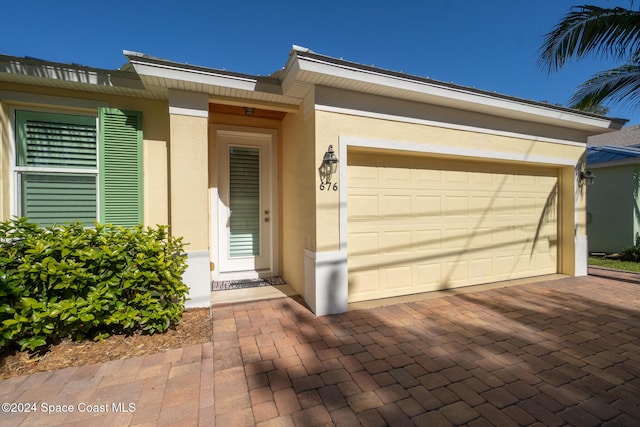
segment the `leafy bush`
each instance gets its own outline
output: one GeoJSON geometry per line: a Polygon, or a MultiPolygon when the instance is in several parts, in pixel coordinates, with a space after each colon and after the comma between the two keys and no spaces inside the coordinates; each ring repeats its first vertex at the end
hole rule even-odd
{"type": "Polygon", "coordinates": [[[640,262],[640,245],[635,245],[635,246],[628,248],[624,249],[621,253],[620,256],[620,260],[625,261],[640,262]]]}
{"type": "Polygon", "coordinates": [[[139,226],[133,229],[96,224],[94,228],[85,228],[81,223],[43,228],[28,222],[26,218],[0,222],[0,348],[15,343],[32,350],[62,338],[81,339],[86,338],[101,339],[114,333],[132,333],[139,330],[149,333],[165,330],[182,315],[188,290],[181,278],[186,268],[182,239],[169,236],[164,225],[155,229],[139,226]]]}
{"type": "Polygon", "coordinates": [[[625,261],[640,262],[640,235],[636,235],[635,241],[635,245],[629,248],[622,249],[620,256],[620,260],[625,261]]]}

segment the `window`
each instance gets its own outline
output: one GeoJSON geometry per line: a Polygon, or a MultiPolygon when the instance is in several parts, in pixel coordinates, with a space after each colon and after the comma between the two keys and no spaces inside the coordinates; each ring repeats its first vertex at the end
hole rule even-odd
{"type": "Polygon", "coordinates": [[[133,226],[142,222],[142,151],[141,114],[113,109],[100,109],[98,117],[85,115],[65,114],[18,110],[16,114],[16,163],[15,170],[17,175],[19,215],[28,217],[31,221],[44,226],[76,221],[91,224],[96,219],[101,222],[127,226],[133,226]]]}

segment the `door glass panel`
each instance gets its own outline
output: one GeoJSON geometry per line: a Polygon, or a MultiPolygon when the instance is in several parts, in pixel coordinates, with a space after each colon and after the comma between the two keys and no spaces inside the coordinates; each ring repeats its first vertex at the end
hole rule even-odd
{"type": "Polygon", "coordinates": [[[230,212],[229,225],[230,257],[260,256],[260,183],[259,176],[260,170],[259,163],[260,153],[259,148],[230,146],[229,151],[229,206],[230,212]]]}

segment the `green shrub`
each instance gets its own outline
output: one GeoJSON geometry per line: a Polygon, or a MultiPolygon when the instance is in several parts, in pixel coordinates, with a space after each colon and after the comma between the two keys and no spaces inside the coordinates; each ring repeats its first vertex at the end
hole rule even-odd
{"type": "Polygon", "coordinates": [[[625,261],[640,262],[640,245],[635,245],[635,246],[628,248],[624,249],[621,253],[620,256],[620,260],[625,261]]]}
{"type": "Polygon", "coordinates": [[[620,260],[625,261],[640,262],[640,235],[636,235],[635,241],[635,245],[629,248],[623,249],[620,254],[620,260]]]}
{"type": "Polygon", "coordinates": [[[23,350],[28,347],[32,350],[63,338],[79,340],[86,337],[100,339],[115,333],[123,333],[164,331],[181,316],[188,291],[181,278],[186,268],[182,239],[169,236],[164,226],[153,228],[136,227],[132,229],[96,224],[94,228],[85,228],[81,223],[42,228],[28,222],[26,218],[0,222],[0,347],[18,343],[23,350]]]}

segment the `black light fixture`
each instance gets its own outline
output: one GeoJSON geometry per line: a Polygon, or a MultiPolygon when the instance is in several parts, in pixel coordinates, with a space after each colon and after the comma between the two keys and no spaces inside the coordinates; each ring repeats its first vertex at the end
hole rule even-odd
{"type": "Polygon", "coordinates": [[[593,184],[595,180],[595,175],[591,170],[587,169],[585,170],[580,172],[580,181],[585,183],[588,186],[594,185],[593,184]]]}
{"type": "Polygon", "coordinates": [[[255,112],[255,108],[251,107],[243,107],[245,115],[249,116],[253,116],[255,112]]]}
{"type": "Polygon", "coordinates": [[[330,184],[332,175],[337,172],[337,166],[339,161],[335,154],[334,150],[332,145],[329,145],[327,152],[325,153],[321,164],[318,170],[321,182],[325,184],[330,184]]]}

